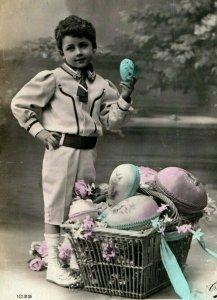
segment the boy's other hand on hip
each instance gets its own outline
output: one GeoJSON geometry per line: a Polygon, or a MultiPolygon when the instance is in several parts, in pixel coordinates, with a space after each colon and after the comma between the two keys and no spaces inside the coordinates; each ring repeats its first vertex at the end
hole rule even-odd
{"type": "Polygon", "coordinates": [[[40,131],[36,136],[39,140],[43,142],[47,149],[57,149],[59,147],[59,143],[61,138],[61,134],[56,132],[50,132],[44,129],[40,131]]]}

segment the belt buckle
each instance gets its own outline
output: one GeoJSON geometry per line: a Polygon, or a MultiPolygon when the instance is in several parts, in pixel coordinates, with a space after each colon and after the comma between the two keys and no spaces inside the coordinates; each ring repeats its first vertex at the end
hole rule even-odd
{"type": "Polygon", "coordinates": [[[64,142],[65,137],[65,133],[62,133],[62,135],[59,142],[59,146],[62,146],[64,142]]]}

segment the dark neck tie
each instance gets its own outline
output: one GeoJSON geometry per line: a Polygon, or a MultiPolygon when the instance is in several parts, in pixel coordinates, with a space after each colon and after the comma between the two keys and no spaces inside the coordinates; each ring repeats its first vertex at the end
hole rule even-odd
{"type": "Polygon", "coordinates": [[[95,80],[96,74],[93,68],[92,64],[90,64],[83,70],[79,70],[74,68],[65,61],[61,68],[71,75],[75,79],[79,82],[77,93],[80,102],[87,103],[88,101],[88,88],[86,82],[86,78],[89,82],[93,82],[95,80]]]}
{"type": "Polygon", "coordinates": [[[79,97],[79,101],[85,103],[89,102],[88,101],[88,88],[85,80],[87,77],[86,71],[83,71],[81,75],[81,77],[79,81],[79,84],[77,92],[77,96],[79,97]]]}

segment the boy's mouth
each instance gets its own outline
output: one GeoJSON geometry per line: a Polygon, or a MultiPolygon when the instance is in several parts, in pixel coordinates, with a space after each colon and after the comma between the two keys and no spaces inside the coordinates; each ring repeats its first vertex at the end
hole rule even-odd
{"type": "Polygon", "coordinates": [[[83,58],[78,58],[80,59],[76,59],[75,62],[78,63],[82,63],[87,59],[83,58]]]}

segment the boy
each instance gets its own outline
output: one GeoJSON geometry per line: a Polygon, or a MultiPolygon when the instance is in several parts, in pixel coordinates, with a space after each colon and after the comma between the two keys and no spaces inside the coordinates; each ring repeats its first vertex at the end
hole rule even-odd
{"type": "Polygon", "coordinates": [[[95,166],[96,152],[95,148],[97,137],[102,135],[102,128],[111,129],[120,127],[132,110],[130,96],[134,87],[134,81],[121,84],[120,96],[112,83],[95,73],[91,62],[97,48],[95,29],[91,23],[76,16],[70,16],[60,22],[54,31],[58,49],[64,60],[62,66],[50,71],[42,71],[23,87],[13,99],[11,104],[12,112],[22,127],[45,144],[46,148],[42,168],[42,182],[44,203],[45,237],[48,247],[48,257],[47,280],[66,287],[76,284],[75,279],[65,269],[61,268],[58,259],[58,247],[60,236],[60,224],[67,219],[70,205],[72,200],[72,192],[75,181],[82,179],[90,183],[95,181],[95,166]],[[41,120],[39,120],[34,108],[41,108],[41,120]]]}

